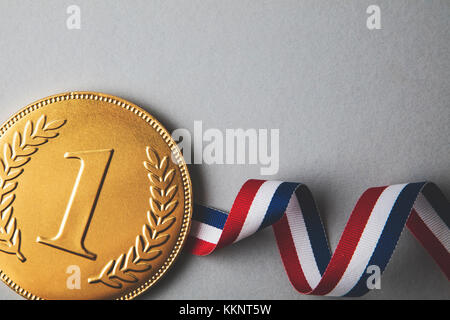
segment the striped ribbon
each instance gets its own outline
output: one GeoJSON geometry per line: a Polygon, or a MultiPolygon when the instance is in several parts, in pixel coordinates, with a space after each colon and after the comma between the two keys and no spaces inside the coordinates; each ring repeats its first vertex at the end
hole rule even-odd
{"type": "Polygon", "coordinates": [[[395,248],[405,224],[413,234],[435,260],[450,281],[450,204],[435,184],[426,182],[402,184],[371,188],[364,192],[357,203],[342,234],[334,254],[331,253],[321,220],[311,193],[305,185],[298,183],[258,180],[248,180],[242,187],[237,196],[229,214],[204,206],[196,205],[188,245],[192,253],[198,255],[207,255],[221,247],[234,243],[268,226],[272,225],[283,263],[291,283],[302,294],[337,296],[360,296],[368,292],[367,280],[370,275],[367,271],[368,266],[376,265],[383,272],[395,248]]]}

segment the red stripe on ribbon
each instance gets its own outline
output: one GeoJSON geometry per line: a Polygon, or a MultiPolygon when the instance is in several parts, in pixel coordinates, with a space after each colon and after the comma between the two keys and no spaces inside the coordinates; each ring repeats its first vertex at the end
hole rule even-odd
{"type": "Polygon", "coordinates": [[[407,222],[407,226],[416,238],[425,248],[433,258],[439,266],[446,276],[449,281],[450,279],[450,256],[447,251],[447,250],[431,231],[417,213],[413,208],[407,222]]]}
{"type": "Polygon", "coordinates": [[[358,201],[351,215],[342,235],[338,245],[324,274],[316,289],[311,292],[311,294],[318,295],[324,295],[333,290],[338,283],[345,271],[352,257],[372,211],[379,197],[386,187],[379,187],[375,188],[371,188],[364,192],[358,201]]]}
{"type": "Polygon", "coordinates": [[[192,253],[196,255],[202,256],[210,254],[215,249],[216,245],[212,243],[190,236],[188,237],[189,241],[186,242],[186,249],[192,253]]]}
{"type": "Polygon", "coordinates": [[[239,192],[234,202],[224,227],[223,232],[221,236],[217,245],[217,248],[220,248],[232,243],[233,243],[238,236],[241,230],[246,218],[251,205],[257,192],[261,186],[266,180],[248,180],[242,187],[239,192]]]}
{"type": "Polygon", "coordinates": [[[281,258],[289,279],[294,288],[298,291],[302,293],[306,293],[311,292],[312,289],[308,283],[304,275],[300,262],[300,258],[297,254],[291,231],[288,222],[286,214],[285,213],[279,221],[272,225],[276,240],[279,250],[281,258]]]}

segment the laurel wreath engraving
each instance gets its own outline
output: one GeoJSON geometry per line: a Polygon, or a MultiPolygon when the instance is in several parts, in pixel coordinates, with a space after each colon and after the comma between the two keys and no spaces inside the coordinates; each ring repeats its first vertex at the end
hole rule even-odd
{"type": "Polygon", "coordinates": [[[20,251],[21,239],[21,233],[17,225],[17,221],[13,215],[13,203],[16,195],[12,192],[18,187],[18,182],[14,180],[20,176],[24,170],[22,167],[31,159],[31,155],[35,153],[38,149],[37,147],[46,143],[51,139],[57,137],[58,133],[53,131],[65,125],[66,120],[57,120],[47,123],[46,115],[42,115],[37,121],[35,127],[30,119],[26,124],[22,134],[16,131],[13,136],[12,144],[6,142],[3,146],[3,155],[0,159],[0,251],[9,254],[15,254],[22,263],[27,260],[20,251]]]}
{"type": "Polygon", "coordinates": [[[166,156],[161,159],[154,149],[147,147],[146,152],[148,161],[144,161],[144,166],[148,172],[148,177],[150,181],[150,199],[149,197],[150,208],[147,212],[147,223],[142,226],[142,234],[136,237],[135,244],[131,246],[127,252],[122,254],[115,259],[108,262],[101,271],[99,275],[88,279],[91,284],[100,282],[113,288],[119,289],[123,286],[122,282],[127,282],[131,283],[139,281],[134,273],[148,271],[152,266],[149,262],[157,258],[162,254],[162,250],[158,248],[168,241],[170,235],[164,232],[168,230],[175,222],[176,218],[171,216],[178,204],[178,200],[173,200],[179,188],[173,182],[176,173],[175,169],[170,169],[170,165],[169,157],[166,156]]]}

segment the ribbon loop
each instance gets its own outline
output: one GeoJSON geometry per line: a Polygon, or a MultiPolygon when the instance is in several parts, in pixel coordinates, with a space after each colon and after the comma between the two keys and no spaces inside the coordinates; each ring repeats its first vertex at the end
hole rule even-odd
{"type": "Polygon", "coordinates": [[[188,245],[194,255],[206,255],[221,247],[234,243],[268,226],[273,228],[282,260],[290,281],[296,290],[303,294],[338,296],[361,296],[368,292],[367,281],[369,275],[366,271],[369,266],[378,266],[382,273],[390,259],[403,229],[407,227],[435,260],[450,281],[450,204],[435,184],[427,182],[403,184],[372,188],[365,191],[358,201],[350,217],[333,255],[329,248],[326,236],[316,205],[309,189],[304,184],[277,181],[255,180],[248,180],[241,188],[228,215],[224,212],[196,204],[194,211],[193,222],[188,245]]]}

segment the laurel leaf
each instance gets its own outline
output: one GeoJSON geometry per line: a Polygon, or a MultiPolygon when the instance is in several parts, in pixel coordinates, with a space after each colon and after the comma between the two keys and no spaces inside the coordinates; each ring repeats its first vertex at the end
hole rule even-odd
{"type": "Polygon", "coordinates": [[[38,148],[30,146],[25,146],[20,152],[20,156],[30,156],[36,152],[37,152],[38,148]]]}
{"type": "Polygon", "coordinates": [[[16,230],[17,224],[16,220],[13,216],[6,227],[6,232],[10,237],[9,241],[10,240],[11,240],[13,236],[13,234],[16,230]]]}
{"type": "Polygon", "coordinates": [[[157,201],[153,199],[155,198],[150,198],[149,201],[151,210],[153,214],[157,217],[161,217],[163,214],[160,207],[160,204],[156,202],[157,201]]]}
{"type": "Polygon", "coordinates": [[[3,228],[8,225],[12,216],[13,211],[13,207],[11,206],[4,210],[4,211],[1,217],[1,229],[4,229],[2,230],[7,231],[3,228]]]}
{"type": "Polygon", "coordinates": [[[131,246],[128,251],[125,259],[125,263],[123,267],[124,272],[125,271],[129,271],[142,272],[147,270],[151,268],[151,266],[145,263],[140,264],[136,264],[133,262],[135,257],[135,250],[134,246],[131,246]]]}
{"type": "Polygon", "coordinates": [[[110,260],[101,271],[99,276],[97,277],[92,277],[88,278],[88,283],[96,283],[101,282],[108,286],[118,289],[122,288],[122,284],[118,281],[110,279],[108,275],[115,263],[115,260],[110,260]]]}
{"type": "Polygon", "coordinates": [[[9,196],[4,197],[0,203],[0,212],[2,212],[12,204],[15,199],[15,195],[13,194],[7,195],[9,196]]]}
{"type": "Polygon", "coordinates": [[[31,135],[31,138],[33,138],[33,140],[40,135],[40,134],[43,130],[43,128],[45,124],[46,120],[46,116],[44,115],[42,115],[37,121],[33,131],[31,135]]]}
{"type": "Polygon", "coordinates": [[[160,161],[159,154],[153,149],[147,146],[146,150],[148,161],[144,161],[143,164],[148,173],[148,177],[150,181],[150,196],[149,200],[150,210],[147,211],[147,220],[148,224],[144,224],[142,228],[142,235],[137,235],[134,245],[129,248],[127,253],[121,255],[115,260],[110,260],[102,270],[99,276],[93,278],[89,278],[89,283],[101,282],[104,284],[113,288],[121,288],[121,286],[104,279],[105,270],[107,265],[112,271],[110,278],[115,278],[125,282],[134,282],[138,281],[137,277],[131,272],[141,272],[151,269],[151,264],[143,262],[154,260],[162,254],[162,250],[158,249],[152,249],[163,245],[170,238],[170,234],[161,234],[169,229],[176,222],[176,217],[167,218],[174,211],[178,204],[178,200],[173,200],[178,190],[177,185],[172,185],[176,170],[169,170],[169,163],[167,155],[160,161]]]}
{"type": "Polygon", "coordinates": [[[173,224],[176,220],[176,217],[171,217],[167,219],[164,222],[158,226],[158,232],[163,232],[169,229],[173,224]]]}
{"type": "Polygon", "coordinates": [[[6,167],[7,165],[3,159],[1,157],[0,159],[0,168],[1,166],[0,174],[2,181],[6,181],[7,175],[7,167],[6,167]]]}
{"type": "Polygon", "coordinates": [[[66,122],[66,120],[55,120],[51,122],[46,124],[43,129],[46,131],[58,129],[63,126],[66,122]]]}
{"type": "Polygon", "coordinates": [[[171,214],[176,208],[178,204],[178,200],[174,200],[166,204],[164,210],[165,211],[164,215],[162,215],[163,218],[171,214]]]}
{"type": "Polygon", "coordinates": [[[130,268],[130,271],[138,272],[142,272],[150,270],[152,268],[151,264],[149,264],[145,262],[141,262],[134,264],[132,268],[130,268]]]}
{"type": "Polygon", "coordinates": [[[131,246],[128,251],[128,253],[127,253],[123,270],[129,272],[129,271],[140,272],[146,271],[150,269],[151,267],[152,266],[146,263],[135,264],[133,261],[135,257],[134,248],[134,246],[131,246]]]}
{"type": "Polygon", "coordinates": [[[140,235],[139,234],[136,238],[135,245],[136,251],[136,255],[135,262],[139,260],[141,255],[143,255],[143,248],[142,239],[140,235]]]}
{"type": "Polygon", "coordinates": [[[167,173],[164,177],[164,179],[163,179],[166,184],[167,185],[168,185],[172,184],[175,174],[175,170],[171,169],[173,170],[169,170],[169,172],[167,172],[167,173]]]}
{"type": "Polygon", "coordinates": [[[164,176],[166,174],[166,170],[167,170],[169,163],[168,158],[166,155],[161,161],[160,166],[159,164],[159,168],[160,168],[162,172],[162,176],[164,176]]]}
{"type": "Polygon", "coordinates": [[[46,121],[46,115],[43,114],[38,120],[36,124],[35,131],[40,130],[42,130],[44,128],[46,121]]]}
{"type": "Polygon", "coordinates": [[[163,190],[159,188],[154,186],[150,186],[150,192],[151,196],[157,198],[161,198],[162,196],[163,190]]]}
{"type": "MultiPolygon", "coordinates": [[[[20,160],[16,158],[27,156],[28,155],[26,151],[24,153],[21,146],[22,142],[21,133],[16,131],[13,136],[13,141],[12,146],[10,146],[11,151],[10,149],[11,154],[7,156],[5,151],[5,157],[8,161],[8,163],[10,158],[12,161],[10,164],[11,167],[15,167],[16,168],[21,166],[28,162],[29,158],[27,158],[20,160]]],[[[6,143],[5,146],[6,148],[6,143]]]]}
{"type": "Polygon", "coordinates": [[[1,191],[2,195],[1,194],[2,199],[4,197],[16,189],[18,184],[17,182],[11,182],[7,183],[7,182],[5,179],[5,183],[1,191]]]}
{"type": "Polygon", "coordinates": [[[18,159],[13,161],[14,162],[11,162],[10,168],[18,168],[26,164],[30,159],[29,157],[25,157],[25,158],[18,159]]]}
{"type": "Polygon", "coordinates": [[[6,175],[5,181],[10,181],[15,179],[20,175],[23,173],[23,168],[19,168],[21,169],[11,170],[7,176],[6,175]]]}
{"type": "Polygon", "coordinates": [[[33,130],[33,125],[32,121],[28,120],[26,124],[24,130],[23,134],[24,138],[22,142],[22,147],[26,146],[26,141],[27,143],[28,138],[31,138],[33,130]]]}
{"type": "Polygon", "coordinates": [[[22,141],[20,133],[16,131],[13,136],[13,149],[15,150],[16,154],[22,149],[21,146],[22,141]]]}
{"type": "Polygon", "coordinates": [[[135,251],[134,246],[131,246],[128,251],[126,256],[124,268],[127,268],[129,264],[130,265],[131,265],[135,257],[135,251]]]}
{"type": "Polygon", "coordinates": [[[144,167],[149,171],[153,171],[159,169],[156,166],[147,161],[142,162],[144,163],[144,167]]]}
{"type": "Polygon", "coordinates": [[[109,276],[110,279],[115,278],[117,278],[123,281],[128,282],[133,282],[137,281],[137,278],[131,274],[127,273],[122,269],[124,261],[126,255],[122,253],[116,261],[112,270],[109,276]]]}
{"type": "Polygon", "coordinates": [[[155,216],[149,211],[147,211],[147,219],[149,223],[150,227],[150,228],[155,229],[157,227],[158,223],[156,216],[155,216]]]}
{"type": "Polygon", "coordinates": [[[178,187],[177,185],[173,185],[166,189],[165,196],[169,199],[168,202],[172,200],[175,195],[177,191],[178,187]]]}
{"type": "Polygon", "coordinates": [[[148,176],[149,179],[152,184],[157,187],[161,189],[165,186],[162,185],[162,181],[159,176],[155,175],[156,174],[149,173],[148,176]]]}
{"type": "Polygon", "coordinates": [[[26,260],[26,259],[22,253],[20,252],[21,236],[21,231],[18,229],[15,230],[12,241],[14,250],[17,257],[21,262],[25,262],[26,260]]]}
{"type": "Polygon", "coordinates": [[[111,275],[117,274],[118,270],[119,270],[123,267],[125,260],[124,260],[126,256],[125,254],[121,254],[117,259],[115,264],[110,274],[111,275]]]}
{"type": "Polygon", "coordinates": [[[0,243],[0,251],[1,251],[8,254],[14,254],[16,253],[15,248],[9,245],[10,244],[9,241],[3,241],[1,242],[0,243]]]}
{"type": "Polygon", "coordinates": [[[59,134],[58,132],[44,131],[42,131],[39,135],[39,137],[47,139],[50,138],[54,138],[58,136],[59,134]]]}
{"type": "MultiPolygon", "coordinates": [[[[39,146],[48,142],[48,139],[46,137],[40,136],[35,136],[32,141],[27,144],[27,146],[39,146]]],[[[52,136],[54,137],[47,137],[49,138],[53,138],[57,136],[52,136]]]]}
{"type": "Polygon", "coordinates": [[[56,136],[54,133],[45,137],[39,137],[39,132],[43,132],[43,128],[46,121],[46,116],[42,115],[38,120],[36,126],[33,125],[33,121],[29,120],[26,123],[22,133],[18,131],[14,132],[11,144],[7,143],[3,144],[3,157],[0,161],[0,180],[1,184],[0,195],[0,212],[1,216],[0,227],[0,251],[15,255],[23,263],[26,259],[20,251],[21,233],[17,226],[17,221],[13,216],[13,203],[15,199],[14,191],[18,185],[16,181],[7,183],[12,181],[22,174],[24,165],[30,160],[30,156],[37,151],[37,146],[47,142],[49,138],[56,136]]]}
{"type": "Polygon", "coordinates": [[[14,232],[13,236],[11,241],[14,247],[17,247],[20,243],[20,230],[16,229],[14,232]]]}
{"type": "Polygon", "coordinates": [[[162,192],[157,192],[158,188],[152,188],[151,186],[151,194],[154,199],[155,197],[155,201],[162,207],[162,205],[160,204],[168,203],[172,201],[177,191],[177,186],[175,185],[168,188],[169,190],[170,188],[169,192],[164,190],[159,190],[162,192]]]}
{"type": "MultiPolygon", "coordinates": [[[[35,153],[38,149],[33,147],[31,147],[25,146],[27,147],[23,147],[23,149],[16,150],[16,156],[23,157],[27,157],[35,153]]],[[[28,158],[27,161],[29,160],[28,158]]]]}
{"type": "MultiPolygon", "coordinates": [[[[139,257],[134,260],[135,264],[139,264],[143,261],[148,261],[153,260],[161,254],[163,252],[160,250],[152,250],[154,251],[144,252],[140,253],[139,257]]],[[[150,246],[153,247],[155,246],[150,246]]]]}
{"type": "Polygon", "coordinates": [[[140,260],[143,261],[150,261],[156,259],[158,257],[162,254],[162,251],[160,250],[152,250],[145,254],[140,260]]]}
{"type": "Polygon", "coordinates": [[[5,167],[8,168],[10,167],[10,160],[12,156],[12,149],[10,145],[11,144],[5,143],[4,146],[3,150],[3,154],[4,158],[3,159],[5,162],[5,167]]]}
{"type": "Polygon", "coordinates": [[[149,229],[147,225],[143,225],[142,230],[143,228],[142,233],[145,240],[145,246],[143,250],[144,252],[148,251],[152,237],[151,231],[149,229]]]}
{"type": "MultiPolygon", "coordinates": [[[[102,282],[107,285],[118,289],[122,288],[123,285],[118,281],[114,280],[116,279],[106,278],[107,277],[100,279],[100,282],[102,282]]],[[[90,282],[93,283],[95,282],[90,282]]]]}
{"type": "Polygon", "coordinates": [[[168,234],[164,234],[160,236],[159,236],[155,239],[152,240],[150,246],[149,244],[149,249],[160,246],[167,242],[170,237],[170,235],[168,234]]]}
{"type": "Polygon", "coordinates": [[[147,157],[150,163],[151,164],[155,166],[159,166],[159,157],[155,150],[149,147],[146,148],[147,157]]]}

